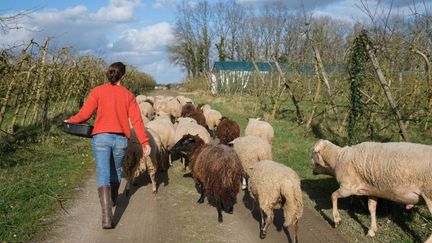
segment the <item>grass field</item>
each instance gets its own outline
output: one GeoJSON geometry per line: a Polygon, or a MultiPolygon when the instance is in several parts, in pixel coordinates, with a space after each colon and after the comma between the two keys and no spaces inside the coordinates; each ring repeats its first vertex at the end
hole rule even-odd
{"type": "MultiPolygon", "coordinates": [[[[363,197],[353,197],[339,200],[339,206],[343,224],[336,229],[351,242],[423,242],[432,232],[432,219],[428,210],[424,205],[420,205],[409,211],[405,211],[401,205],[384,200],[378,200],[377,219],[378,229],[376,237],[372,239],[366,236],[370,223],[370,219],[367,207],[367,200],[363,197]]],[[[310,161],[311,153],[313,145],[317,139],[311,131],[306,131],[303,126],[300,126],[292,119],[270,121],[275,131],[275,137],[273,141],[273,159],[294,169],[302,179],[302,188],[306,205],[317,210],[328,223],[333,226],[331,208],[331,193],[339,187],[334,178],[327,176],[313,176],[310,161]]],[[[244,132],[247,122],[247,117],[255,117],[253,110],[253,98],[235,96],[227,97],[214,97],[201,94],[183,94],[191,97],[197,103],[207,103],[224,115],[238,122],[244,132]]],[[[423,141],[429,138],[415,138],[415,140],[423,141]]]]}
{"type": "Polygon", "coordinates": [[[54,127],[50,135],[35,137],[31,143],[25,142],[21,145],[17,145],[9,152],[2,151],[0,173],[0,242],[21,242],[31,240],[34,235],[49,225],[55,213],[62,209],[66,202],[73,194],[73,190],[93,168],[92,157],[90,149],[90,140],[67,135],[61,132],[59,127],[54,127]]]}

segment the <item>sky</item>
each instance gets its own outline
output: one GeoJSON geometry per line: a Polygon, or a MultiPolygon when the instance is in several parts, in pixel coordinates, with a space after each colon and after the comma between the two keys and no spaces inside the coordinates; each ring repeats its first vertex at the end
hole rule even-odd
{"type": "MultiPolygon", "coordinates": [[[[5,33],[0,32],[0,48],[22,44],[33,38],[40,44],[47,35],[52,39],[50,43],[51,47],[74,46],[80,54],[91,54],[103,58],[108,64],[119,60],[134,66],[139,70],[147,73],[154,77],[158,83],[179,83],[185,79],[185,73],[181,66],[176,66],[170,63],[167,47],[174,39],[173,30],[175,22],[176,6],[181,0],[1,0],[0,11],[0,16],[8,16],[23,10],[34,10],[28,17],[19,19],[20,29],[9,31],[5,33]]],[[[357,20],[365,17],[358,7],[360,0],[283,0],[291,7],[302,7],[316,16],[329,16],[349,21],[357,20]]],[[[395,11],[409,14],[408,4],[414,0],[392,0],[395,11]]],[[[260,4],[267,3],[273,0],[235,0],[241,4],[260,4]]],[[[432,0],[424,0],[428,5],[432,7],[432,0]]],[[[376,1],[368,0],[369,4],[374,5],[376,1]]],[[[197,0],[184,0],[192,3],[197,0]]],[[[217,0],[208,0],[209,3],[213,3],[217,0]]],[[[382,0],[387,3],[391,0],[382,0]]]]}

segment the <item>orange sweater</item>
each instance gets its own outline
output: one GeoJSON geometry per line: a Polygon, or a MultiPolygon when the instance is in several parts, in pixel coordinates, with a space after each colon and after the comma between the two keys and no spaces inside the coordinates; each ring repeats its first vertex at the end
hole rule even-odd
{"type": "Polygon", "coordinates": [[[133,94],[124,87],[120,85],[112,85],[108,83],[96,87],[91,90],[84,104],[79,113],[71,117],[66,121],[73,123],[79,123],[84,122],[91,118],[92,114],[96,111],[96,118],[92,135],[102,133],[112,132],[113,133],[124,133],[129,139],[131,135],[131,131],[129,123],[129,118],[138,139],[142,145],[147,145],[149,142],[140,113],[139,107],[133,94]]]}

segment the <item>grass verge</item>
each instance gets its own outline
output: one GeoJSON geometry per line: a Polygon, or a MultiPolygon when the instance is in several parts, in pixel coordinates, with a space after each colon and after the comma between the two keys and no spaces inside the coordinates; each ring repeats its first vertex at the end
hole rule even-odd
{"type": "MultiPolygon", "coordinates": [[[[432,220],[430,214],[424,205],[420,205],[409,211],[403,210],[405,206],[384,200],[378,200],[377,218],[378,230],[376,236],[372,238],[366,236],[370,223],[370,219],[367,206],[367,199],[363,197],[351,197],[339,200],[339,209],[343,222],[337,229],[349,242],[424,242],[432,231],[432,220]]],[[[272,144],[274,160],[284,164],[295,170],[302,179],[302,186],[304,202],[307,207],[315,209],[329,224],[333,226],[331,207],[332,209],[330,194],[338,188],[337,180],[328,176],[313,176],[310,161],[311,151],[314,143],[317,139],[312,132],[305,130],[303,126],[298,126],[293,115],[283,120],[275,120],[270,122],[275,130],[275,137],[272,144]]],[[[254,102],[253,98],[236,96],[224,97],[216,96],[216,97],[195,93],[185,93],[184,95],[190,97],[197,103],[207,103],[213,108],[218,110],[224,115],[238,122],[243,133],[247,123],[247,117],[255,117],[253,106],[254,102]]],[[[413,140],[420,141],[426,140],[420,136],[413,140]]]]}
{"type": "Polygon", "coordinates": [[[63,134],[57,126],[50,134],[39,137],[32,143],[23,143],[15,147],[12,151],[6,152],[2,151],[0,167],[0,242],[21,242],[31,240],[37,232],[50,224],[53,215],[62,209],[63,205],[72,195],[72,191],[83,177],[93,170],[93,166],[90,145],[90,140],[63,134]]]}

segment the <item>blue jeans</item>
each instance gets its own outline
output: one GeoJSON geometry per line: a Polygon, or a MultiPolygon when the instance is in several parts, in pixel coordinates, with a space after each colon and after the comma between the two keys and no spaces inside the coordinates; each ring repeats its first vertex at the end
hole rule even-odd
{"type": "Polygon", "coordinates": [[[122,167],[122,161],[125,155],[128,145],[128,141],[127,137],[115,134],[107,133],[101,133],[93,136],[92,141],[92,148],[96,163],[97,175],[97,186],[108,186],[112,184],[120,183],[121,179],[122,167]]]}

